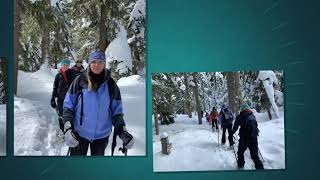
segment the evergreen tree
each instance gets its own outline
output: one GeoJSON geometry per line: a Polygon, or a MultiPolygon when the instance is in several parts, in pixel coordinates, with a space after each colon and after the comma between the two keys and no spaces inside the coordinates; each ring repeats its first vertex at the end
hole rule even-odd
{"type": "Polygon", "coordinates": [[[133,63],[133,74],[139,74],[144,75],[145,73],[146,49],[146,33],[145,29],[146,25],[146,19],[145,9],[146,5],[145,4],[145,0],[138,0],[134,6],[134,7],[130,14],[129,25],[128,27],[129,31],[129,37],[128,41],[132,51],[133,63]]]}
{"type": "Polygon", "coordinates": [[[7,66],[6,59],[2,58],[0,58],[0,104],[6,104],[6,93],[7,85],[6,87],[7,83],[7,68],[6,68],[7,66]]]}

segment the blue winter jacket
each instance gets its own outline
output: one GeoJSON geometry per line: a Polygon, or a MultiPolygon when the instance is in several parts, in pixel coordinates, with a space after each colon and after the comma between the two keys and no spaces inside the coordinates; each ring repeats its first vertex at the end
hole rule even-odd
{"type": "Polygon", "coordinates": [[[219,114],[219,120],[220,122],[223,126],[232,125],[234,118],[233,113],[227,108],[223,109],[222,109],[219,114]],[[227,112],[226,115],[227,113],[227,118],[223,112],[227,112]]]}
{"type": "Polygon", "coordinates": [[[112,125],[116,126],[119,125],[125,125],[123,118],[123,111],[121,98],[120,91],[118,87],[110,75],[110,71],[105,70],[105,78],[103,83],[99,87],[95,87],[95,85],[90,78],[87,70],[80,75],[74,80],[69,89],[66,95],[64,102],[64,106],[63,119],[64,123],[70,121],[75,131],[82,137],[90,141],[107,137],[111,134],[112,130],[112,125]],[[83,107],[82,126],[80,122],[80,118],[81,108],[82,102],[83,102],[83,107]],[[109,80],[111,85],[109,85],[111,89],[107,86],[109,80]]]}

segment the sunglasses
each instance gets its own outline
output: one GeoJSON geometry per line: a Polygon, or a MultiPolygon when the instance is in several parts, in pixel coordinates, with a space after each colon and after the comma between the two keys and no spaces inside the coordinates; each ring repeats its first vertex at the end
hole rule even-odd
{"type": "Polygon", "coordinates": [[[76,61],[76,63],[82,63],[82,61],[76,61]]]}

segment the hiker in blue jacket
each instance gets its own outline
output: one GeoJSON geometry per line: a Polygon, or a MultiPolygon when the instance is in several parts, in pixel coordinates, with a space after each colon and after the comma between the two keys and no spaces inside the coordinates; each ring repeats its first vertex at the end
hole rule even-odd
{"type": "Polygon", "coordinates": [[[225,144],[226,140],[226,130],[228,130],[228,138],[230,146],[232,146],[234,143],[232,133],[232,127],[234,118],[233,114],[228,108],[226,105],[222,105],[221,110],[219,114],[219,120],[221,123],[221,128],[223,129],[222,138],[222,144],[225,144]]]}
{"type": "Polygon", "coordinates": [[[88,68],[81,74],[75,78],[65,97],[64,104],[63,119],[64,123],[65,141],[70,148],[70,155],[86,155],[90,144],[91,155],[103,155],[107,146],[109,137],[112,131],[112,124],[114,127],[114,134],[119,136],[123,143],[124,147],[128,149],[132,147],[133,143],[133,136],[126,131],[125,124],[123,117],[123,111],[121,97],[119,88],[112,78],[109,70],[105,68],[106,62],[105,53],[101,51],[96,51],[90,54],[88,68]]]}

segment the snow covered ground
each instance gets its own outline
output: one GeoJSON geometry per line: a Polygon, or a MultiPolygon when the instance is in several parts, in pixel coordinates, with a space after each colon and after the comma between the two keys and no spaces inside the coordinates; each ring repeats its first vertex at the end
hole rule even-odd
{"type": "MultiPolygon", "coordinates": [[[[172,142],[172,150],[170,155],[163,155],[161,152],[161,147],[160,136],[153,134],[153,168],[155,172],[178,171],[197,171],[220,170],[236,170],[237,168],[234,152],[226,145],[218,147],[218,132],[212,132],[209,125],[203,117],[203,124],[199,126],[197,118],[194,114],[192,118],[188,118],[187,115],[177,115],[177,117],[174,124],[160,126],[160,135],[164,132],[168,133],[170,142],[172,142]]],[[[265,169],[285,169],[284,117],[283,113],[283,109],[281,109],[279,119],[268,120],[268,116],[267,113],[255,113],[260,131],[260,134],[258,140],[259,147],[264,160],[263,162],[265,169]]],[[[248,149],[245,153],[245,162],[246,160],[244,170],[255,169],[248,149]]],[[[237,153],[238,143],[236,140],[235,150],[237,153]]],[[[221,141],[221,129],[220,131],[220,143],[221,141]]]]}
{"type": "MultiPolygon", "coordinates": [[[[54,78],[58,70],[51,70],[42,66],[39,71],[32,73],[27,73],[19,70],[18,81],[18,97],[15,97],[14,102],[14,155],[23,156],[27,155],[38,156],[48,155],[63,156],[67,154],[68,147],[66,146],[61,138],[57,138],[57,134],[59,133],[58,116],[54,109],[51,108],[50,103],[51,96],[54,78]]],[[[127,126],[128,131],[133,134],[135,141],[134,147],[128,151],[128,155],[145,155],[146,138],[145,123],[145,80],[137,76],[131,76],[129,77],[120,79],[117,84],[118,84],[121,91],[124,111],[124,116],[127,126]]],[[[110,155],[111,144],[112,140],[111,135],[106,151],[106,155],[110,155]]],[[[119,155],[122,156],[121,152],[115,151],[115,155],[119,155]]],[[[117,144],[122,145],[121,140],[118,139],[117,144]]]]}
{"type": "Polygon", "coordinates": [[[0,105],[0,156],[5,156],[6,154],[6,105],[0,105]]]}

